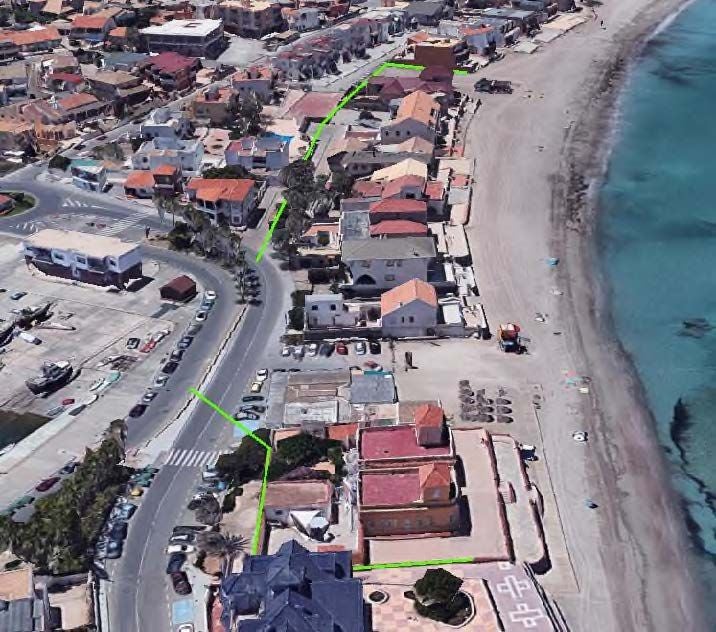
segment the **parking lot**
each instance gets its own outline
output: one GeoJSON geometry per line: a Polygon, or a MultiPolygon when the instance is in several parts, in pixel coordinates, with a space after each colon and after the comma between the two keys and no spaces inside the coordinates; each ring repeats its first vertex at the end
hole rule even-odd
{"type": "MultiPolygon", "coordinates": [[[[25,493],[29,482],[38,482],[72,458],[83,454],[85,446],[96,442],[113,419],[124,417],[141,398],[144,391],[154,383],[170,353],[194,318],[201,301],[200,295],[186,304],[176,304],[161,300],[159,287],[181,273],[177,268],[145,258],[143,268],[145,278],[138,288],[120,292],[98,287],[76,284],[44,275],[25,266],[16,240],[1,238],[0,243],[0,276],[5,292],[0,292],[0,316],[7,324],[17,317],[19,310],[49,304],[48,319],[26,332],[42,342],[36,345],[16,336],[1,348],[0,357],[3,385],[0,408],[21,413],[30,412],[52,418],[45,425],[0,457],[0,507],[25,493]],[[49,394],[32,394],[25,381],[39,375],[44,363],[69,362],[73,370],[72,380],[49,394]],[[129,349],[126,342],[136,337],[136,348],[129,349]],[[18,292],[26,293],[15,301],[10,297],[18,292]]],[[[197,359],[201,354],[191,349],[197,359]]]]}

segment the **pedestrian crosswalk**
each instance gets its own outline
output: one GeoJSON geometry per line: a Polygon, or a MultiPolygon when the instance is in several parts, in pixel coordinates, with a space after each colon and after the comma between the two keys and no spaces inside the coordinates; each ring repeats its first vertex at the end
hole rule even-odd
{"type": "Polygon", "coordinates": [[[67,208],[67,207],[72,208],[89,208],[91,205],[87,202],[71,198],[66,198],[62,204],[62,207],[67,208]]]}
{"type": "Polygon", "coordinates": [[[135,213],[120,220],[113,221],[104,228],[98,231],[98,235],[109,236],[115,235],[135,225],[141,221],[146,219],[147,214],[143,212],[135,212],[135,213]]]}
{"type": "Polygon", "coordinates": [[[30,234],[37,232],[45,226],[43,222],[28,221],[26,222],[20,222],[11,226],[11,228],[23,233],[30,234]]]}
{"type": "Polygon", "coordinates": [[[206,465],[213,466],[216,462],[221,454],[227,453],[229,451],[205,451],[186,449],[173,449],[168,453],[164,465],[171,465],[179,467],[202,467],[206,465]]]}

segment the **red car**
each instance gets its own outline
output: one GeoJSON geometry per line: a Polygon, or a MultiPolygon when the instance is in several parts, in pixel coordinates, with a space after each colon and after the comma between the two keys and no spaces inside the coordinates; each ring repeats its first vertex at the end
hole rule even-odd
{"type": "Polygon", "coordinates": [[[36,491],[43,492],[48,490],[54,486],[59,480],[60,482],[60,477],[56,476],[45,479],[38,484],[35,489],[36,491]]]}
{"type": "Polygon", "coordinates": [[[348,349],[345,343],[341,341],[342,342],[337,342],[335,348],[336,353],[340,355],[348,355],[348,349]]]}
{"type": "Polygon", "coordinates": [[[153,350],[156,346],[156,342],[152,340],[151,340],[146,343],[140,348],[140,352],[144,353],[148,353],[153,350]]]}
{"type": "Polygon", "coordinates": [[[73,398],[66,398],[62,400],[61,403],[64,406],[68,406],[75,403],[75,399],[73,398]]]}

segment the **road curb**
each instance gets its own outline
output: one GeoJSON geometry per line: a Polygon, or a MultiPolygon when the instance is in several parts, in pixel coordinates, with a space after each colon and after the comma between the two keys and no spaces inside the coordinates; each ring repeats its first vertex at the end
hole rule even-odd
{"type": "MultiPolygon", "coordinates": [[[[175,440],[200,402],[195,396],[189,395],[182,406],[173,418],[157,431],[157,433],[142,446],[133,450],[132,459],[141,459],[145,450],[153,462],[162,450],[170,449],[171,445],[164,447],[156,453],[149,449],[153,442],[168,439],[175,440]],[[171,430],[175,430],[174,435],[163,435],[171,430]]],[[[212,379],[230,349],[230,344],[239,328],[248,309],[245,305],[234,321],[219,346],[218,351],[198,382],[197,390],[204,390],[206,386],[212,379]]]]}

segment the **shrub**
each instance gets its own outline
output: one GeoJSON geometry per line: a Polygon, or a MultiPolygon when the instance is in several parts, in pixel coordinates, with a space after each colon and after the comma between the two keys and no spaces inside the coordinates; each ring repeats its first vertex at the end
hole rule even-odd
{"type": "Polygon", "coordinates": [[[71,160],[59,154],[57,154],[51,158],[48,164],[49,168],[54,169],[58,169],[64,171],[70,166],[71,160]]]}

